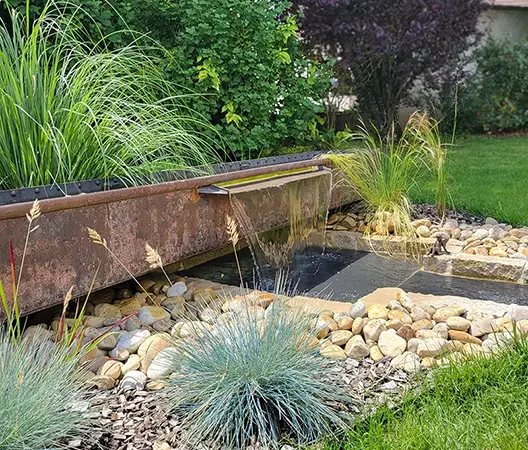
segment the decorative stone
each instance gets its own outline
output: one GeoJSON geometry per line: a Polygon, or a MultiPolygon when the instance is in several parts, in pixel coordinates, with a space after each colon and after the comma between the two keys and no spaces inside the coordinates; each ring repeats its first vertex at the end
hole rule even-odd
{"type": "Polygon", "coordinates": [[[431,231],[427,226],[423,225],[420,225],[416,230],[417,235],[423,238],[427,238],[431,236],[431,231]]]}
{"type": "Polygon", "coordinates": [[[410,315],[405,312],[397,310],[390,310],[388,314],[388,318],[391,319],[396,319],[400,321],[403,324],[412,325],[413,321],[410,315]]]}
{"type": "Polygon", "coordinates": [[[147,376],[141,372],[136,370],[132,370],[127,372],[121,381],[119,386],[124,392],[136,391],[144,390],[147,379],[147,376]]]}
{"type": "Polygon", "coordinates": [[[450,317],[463,315],[466,311],[465,308],[458,306],[446,306],[438,309],[433,316],[433,320],[437,322],[444,322],[450,317]]]}
{"type": "Polygon", "coordinates": [[[217,310],[209,307],[205,307],[204,309],[199,311],[198,314],[201,320],[206,322],[213,323],[217,320],[220,315],[220,311],[217,310]]]}
{"type": "Polygon", "coordinates": [[[344,350],[340,347],[336,345],[332,344],[320,349],[320,353],[323,357],[334,360],[344,360],[348,357],[347,356],[344,350]]]}
{"type": "Polygon", "coordinates": [[[488,216],[485,220],[485,224],[488,225],[494,226],[499,224],[499,223],[496,219],[489,217],[488,216]]]}
{"type": "Polygon", "coordinates": [[[381,305],[374,304],[374,305],[369,306],[367,310],[368,318],[372,320],[373,319],[382,319],[387,320],[388,318],[389,310],[385,307],[381,305]]]}
{"type": "Polygon", "coordinates": [[[415,228],[417,228],[421,226],[424,226],[428,228],[431,227],[432,224],[430,220],[426,218],[420,218],[422,219],[417,219],[411,222],[411,225],[415,228]]]}
{"type": "Polygon", "coordinates": [[[118,361],[111,360],[104,363],[98,370],[97,375],[107,376],[115,380],[119,379],[122,373],[121,370],[124,364],[118,361]]]}
{"type": "Polygon", "coordinates": [[[482,229],[478,229],[473,232],[473,237],[480,240],[484,239],[489,236],[488,230],[484,229],[480,228],[482,229]]]}
{"type": "Polygon", "coordinates": [[[153,358],[162,350],[170,346],[170,336],[166,333],[153,335],[144,340],[138,348],[137,352],[140,357],[144,357],[148,356],[153,358]]]}
{"type": "Polygon", "coordinates": [[[479,338],[475,337],[468,333],[461,331],[454,330],[450,330],[449,333],[449,337],[453,340],[462,342],[466,343],[470,343],[478,345],[482,345],[482,341],[479,338]]]}
{"type": "Polygon", "coordinates": [[[437,333],[439,337],[446,339],[448,339],[448,328],[447,324],[443,323],[439,323],[434,325],[432,331],[437,333]]]}
{"type": "Polygon", "coordinates": [[[377,345],[373,345],[375,346],[370,347],[370,358],[374,361],[376,362],[379,361],[385,357],[378,346],[377,345]]]}
{"type": "Polygon", "coordinates": [[[411,373],[419,371],[421,367],[419,357],[414,353],[410,352],[406,352],[402,354],[395,357],[391,362],[391,367],[411,373]]]}
{"type": "Polygon", "coordinates": [[[337,330],[332,333],[330,337],[333,344],[340,346],[344,346],[350,339],[353,335],[354,334],[350,331],[346,330],[337,330]]]}
{"type": "Polygon", "coordinates": [[[386,328],[388,329],[392,329],[396,331],[400,329],[403,325],[404,324],[400,321],[396,319],[391,319],[386,322],[386,328]]]}
{"type": "Polygon", "coordinates": [[[508,257],[508,253],[504,250],[499,247],[494,247],[489,250],[489,256],[500,257],[506,258],[508,257]]]}
{"type": "Polygon", "coordinates": [[[337,322],[339,329],[344,330],[351,330],[355,319],[353,319],[349,316],[343,316],[345,317],[340,317],[337,321],[337,322]]]}
{"type": "Polygon", "coordinates": [[[510,304],[507,310],[507,316],[513,320],[514,321],[528,320],[528,306],[521,306],[514,304],[510,304]]]}
{"type": "Polygon", "coordinates": [[[436,363],[436,360],[432,357],[426,357],[422,359],[421,363],[421,367],[428,369],[432,368],[436,363]]]}
{"type": "Polygon", "coordinates": [[[401,337],[407,341],[415,337],[415,333],[411,325],[403,325],[402,327],[397,330],[397,335],[401,337]]]}
{"type": "Polygon", "coordinates": [[[142,307],[138,315],[138,317],[141,323],[146,326],[150,326],[159,320],[166,319],[170,319],[170,313],[164,309],[158,306],[154,305],[149,305],[151,306],[146,306],[142,307]]]}
{"type": "Polygon", "coordinates": [[[147,377],[150,379],[157,379],[164,378],[168,376],[172,373],[175,361],[177,361],[178,355],[178,351],[173,347],[169,347],[160,351],[153,359],[147,370],[147,377]]]}
{"type": "Polygon", "coordinates": [[[103,317],[95,316],[86,316],[84,322],[86,327],[98,328],[102,328],[104,325],[104,319],[103,317]]]}
{"type": "Polygon", "coordinates": [[[422,319],[417,321],[412,324],[412,329],[416,332],[420,330],[427,329],[431,330],[432,329],[434,325],[432,321],[428,319],[422,319]]]}
{"type": "Polygon", "coordinates": [[[366,340],[371,340],[377,342],[378,339],[381,332],[386,330],[385,323],[384,319],[376,319],[368,321],[363,328],[363,334],[366,340]]]}
{"type": "Polygon", "coordinates": [[[129,358],[130,354],[126,349],[113,348],[109,353],[109,357],[121,362],[125,361],[129,358]]]}
{"type": "Polygon", "coordinates": [[[111,389],[115,386],[116,380],[108,376],[102,375],[96,375],[88,380],[87,384],[101,390],[106,390],[111,389]]]}
{"type": "Polygon", "coordinates": [[[448,341],[446,339],[438,338],[429,338],[421,341],[418,346],[416,353],[421,358],[429,356],[435,357],[443,353],[444,349],[448,345],[448,341]]]}
{"type": "Polygon", "coordinates": [[[409,312],[411,312],[412,308],[415,306],[414,303],[410,297],[402,291],[398,291],[396,295],[397,299],[398,302],[409,312]]]}
{"type": "Polygon", "coordinates": [[[484,317],[486,318],[477,319],[470,323],[469,330],[461,330],[464,331],[468,331],[472,336],[479,337],[499,330],[495,323],[494,317],[484,317]]]}
{"type": "Polygon", "coordinates": [[[356,317],[353,322],[353,324],[351,330],[353,334],[360,334],[362,331],[367,320],[361,317],[356,317]]]}
{"type": "Polygon", "coordinates": [[[128,298],[115,303],[115,306],[119,308],[122,316],[134,315],[138,314],[142,307],[141,301],[136,297],[131,297],[133,298],[128,298]]]}
{"type": "Polygon", "coordinates": [[[120,335],[117,344],[117,348],[126,350],[130,353],[134,353],[138,350],[141,345],[151,334],[149,330],[136,330],[129,333],[123,334],[120,335]]]}
{"type": "Polygon", "coordinates": [[[481,355],[485,353],[485,352],[482,346],[474,343],[466,343],[463,348],[462,350],[462,354],[469,357],[474,356],[481,355]]]}
{"type": "Polygon", "coordinates": [[[350,317],[352,318],[363,317],[367,313],[367,309],[365,304],[360,301],[358,301],[351,305],[349,312],[350,317]]]}
{"type": "Polygon", "coordinates": [[[393,332],[389,331],[384,331],[380,333],[378,341],[378,346],[384,355],[394,357],[403,354],[407,346],[407,341],[393,332]]]}
{"type": "Polygon", "coordinates": [[[462,317],[458,316],[451,316],[446,319],[446,323],[449,328],[449,329],[454,330],[463,331],[467,331],[471,325],[470,321],[462,317]]]}
{"type": "Polygon", "coordinates": [[[97,343],[97,348],[101,349],[102,350],[111,350],[115,348],[117,344],[117,337],[113,334],[108,334],[101,340],[97,343]]]}
{"type": "Polygon", "coordinates": [[[420,339],[437,338],[447,339],[446,338],[446,337],[431,329],[432,330],[425,329],[420,330],[416,331],[416,337],[420,339]]]}
{"type": "Polygon", "coordinates": [[[133,316],[128,319],[121,325],[125,330],[129,332],[134,331],[140,328],[141,327],[141,323],[137,317],[138,316],[133,316]]]}
{"type": "Polygon", "coordinates": [[[215,290],[210,287],[199,287],[194,291],[193,300],[198,302],[202,304],[208,304],[213,300],[217,298],[217,294],[215,290]]]}
{"type": "Polygon", "coordinates": [[[419,307],[412,307],[410,315],[412,320],[415,322],[426,319],[429,320],[431,319],[431,316],[423,309],[419,307]]]}
{"type": "Polygon", "coordinates": [[[121,369],[123,375],[126,375],[126,373],[139,369],[140,365],[141,358],[136,354],[131,354],[133,355],[130,355],[127,361],[126,361],[121,369]]]}
{"type": "Polygon", "coordinates": [[[370,351],[369,347],[360,335],[355,335],[347,343],[344,351],[345,351],[346,356],[353,359],[360,360],[369,355],[370,351]]]}
{"type": "Polygon", "coordinates": [[[119,308],[111,304],[105,303],[96,304],[94,310],[95,315],[104,318],[104,326],[109,326],[113,325],[121,320],[122,316],[121,312],[119,308]]]}
{"type": "Polygon", "coordinates": [[[417,338],[411,338],[407,343],[407,350],[415,353],[417,352],[419,344],[423,341],[422,340],[417,338]]]}
{"type": "Polygon", "coordinates": [[[187,288],[186,284],[182,281],[180,281],[175,283],[171,286],[169,288],[167,291],[167,297],[181,297],[186,291],[187,293],[187,288]]]}

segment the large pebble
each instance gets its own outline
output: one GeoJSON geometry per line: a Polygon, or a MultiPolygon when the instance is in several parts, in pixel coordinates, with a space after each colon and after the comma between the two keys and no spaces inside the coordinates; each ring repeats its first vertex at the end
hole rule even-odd
{"type": "Polygon", "coordinates": [[[378,339],[382,331],[385,331],[386,329],[385,323],[386,321],[382,319],[376,319],[368,321],[363,328],[363,333],[365,340],[369,340],[377,342],[378,339]]]}
{"type": "Polygon", "coordinates": [[[115,380],[119,379],[122,375],[122,371],[123,363],[118,361],[111,360],[104,363],[97,371],[97,375],[107,376],[115,380]]]}
{"type": "Polygon", "coordinates": [[[117,348],[126,350],[130,353],[134,353],[138,350],[141,345],[151,334],[149,330],[136,330],[129,333],[120,335],[117,344],[117,348]]]}
{"type": "Polygon", "coordinates": [[[433,320],[437,322],[444,322],[450,317],[463,315],[466,311],[464,307],[454,305],[452,306],[448,306],[442,307],[437,310],[433,316],[433,320]]]}
{"type": "Polygon", "coordinates": [[[380,333],[378,341],[378,346],[384,355],[394,357],[403,354],[406,349],[407,345],[407,341],[403,338],[399,336],[395,333],[390,331],[384,331],[380,333]]]}
{"type": "Polygon", "coordinates": [[[353,334],[351,331],[345,330],[337,330],[332,333],[330,337],[332,343],[339,346],[343,346],[352,338],[353,334]]]}
{"type": "Polygon", "coordinates": [[[373,319],[382,319],[387,320],[389,317],[389,310],[384,306],[375,304],[368,307],[367,312],[368,318],[372,320],[373,319]]]}
{"type": "Polygon", "coordinates": [[[391,363],[391,367],[398,369],[403,370],[407,372],[412,373],[419,371],[421,367],[420,362],[420,358],[414,353],[410,352],[406,352],[400,355],[399,355],[392,359],[391,363]]]}
{"type": "Polygon", "coordinates": [[[454,330],[450,330],[449,332],[449,336],[452,340],[459,341],[465,343],[470,343],[478,345],[482,345],[482,341],[478,338],[468,333],[461,331],[454,330]]]}
{"type": "Polygon", "coordinates": [[[169,347],[160,351],[154,358],[149,366],[147,370],[147,377],[151,379],[158,379],[168,377],[173,371],[174,365],[178,358],[178,351],[173,347],[169,347]]]}
{"type": "Polygon", "coordinates": [[[344,350],[340,347],[336,345],[332,344],[330,344],[320,349],[320,353],[323,357],[334,360],[344,360],[348,357],[347,356],[344,350]]]}
{"type": "Polygon", "coordinates": [[[122,316],[120,309],[114,305],[105,303],[101,303],[96,305],[94,311],[96,316],[102,317],[104,320],[104,326],[108,326],[113,325],[118,322],[119,322],[122,316]]]}
{"type": "Polygon", "coordinates": [[[445,348],[448,344],[448,340],[441,338],[429,338],[421,341],[418,345],[416,353],[421,358],[429,356],[435,357],[443,353],[445,348]]]}
{"type": "Polygon", "coordinates": [[[147,380],[147,376],[141,372],[136,370],[133,370],[126,373],[121,382],[119,386],[123,391],[139,391],[144,389],[147,380]]]}
{"type": "Polygon", "coordinates": [[[163,319],[170,319],[170,313],[161,307],[154,305],[145,306],[139,311],[138,317],[142,324],[146,326],[150,326],[156,322],[163,319]]]}
{"type": "Polygon", "coordinates": [[[184,293],[187,292],[187,288],[186,284],[182,281],[181,281],[174,283],[172,286],[171,285],[167,291],[167,297],[179,297],[183,296],[184,293]]]}
{"type": "Polygon", "coordinates": [[[449,328],[449,329],[454,330],[463,331],[467,331],[471,325],[470,321],[462,317],[458,316],[452,316],[447,318],[446,323],[449,328]]]}
{"type": "Polygon", "coordinates": [[[362,302],[358,301],[351,305],[349,312],[350,317],[352,318],[363,317],[366,315],[367,311],[366,305],[362,302]]]}
{"type": "Polygon", "coordinates": [[[346,356],[353,359],[360,360],[369,355],[370,353],[370,349],[363,339],[360,335],[354,335],[347,343],[345,349],[346,356]]]}

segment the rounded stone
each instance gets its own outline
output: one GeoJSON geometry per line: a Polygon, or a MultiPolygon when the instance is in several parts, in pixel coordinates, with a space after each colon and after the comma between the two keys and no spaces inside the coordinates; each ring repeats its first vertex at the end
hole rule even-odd
{"type": "Polygon", "coordinates": [[[353,359],[360,360],[364,358],[370,354],[370,349],[364,340],[360,335],[354,335],[347,343],[345,349],[345,353],[348,357],[353,359]]]}
{"type": "Polygon", "coordinates": [[[381,332],[386,330],[385,320],[381,319],[375,319],[367,322],[363,328],[363,334],[366,340],[377,341],[381,332]]]}
{"type": "Polygon", "coordinates": [[[446,323],[449,328],[449,329],[454,330],[462,331],[466,331],[470,328],[471,324],[472,323],[468,320],[462,317],[458,316],[447,317],[446,323]]]}
{"type": "Polygon", "coordinates": [[[482,341],[478,338],[468,333],[461,331],[454,330],[450,330],[449,332],[449,336],[452,340],[459,341],[465,343],[470,343],[478,345],[482,345],[482,341]]]}
{"type": "Polygon", "coordinates": [[[132,370],[127,372],[120,383],[120,388],[124,391],[135,391],[144,390],[147,379],[147,376],[141,372],[136,370],[132,370]]]}
{"type": "Polygon", "coordinates": [[[354,319],[353,324],[351,330],[353,333],[354,334],[360,334],[362,331],[367,320],[361,317],[358,317],[354,319]]]}
{"type": "Polygon", "coordinates": [[[170,313],[164,309],[158,306],[154,305],[150,305],[142,307],[138,315],[138,317],[141,323],[146,326],[150,326],[156,322],[163,319],[170,319],[170,313]]]}
{"type": "Polygon", "coordinates": [[[409,352],[405,352],[393,358],[390,365],[396,369],[403,370],[406,372],[413,373],[419,371],[421,367],[420,363],[420,359],[415,353],[409,352]]]}
{"type": "Polygon", "coordinates": [[[338,319],[337,322],[339,329],[344,330],[351,330],[355,319],[354,319],[349,316],[343,316],[338,319]]]}
{"type": "Polygon", "coordinates": [[[389,310],[385,307],[381,305],[376,305],[376,304],[368,307],[367,312],[369,320],[370,319],[382,319],[387,320],[389,317],[389,310]]]}
{"type": "Polygon", "coordinates": [[[137,354],[133,354],[131,355],[130,355],[127,361],[126,361],[121,369],[123,375],[131,371],[139,370],[141,359],[137,354]]]}
{"type": "Polygon", "coordinates": [[[353,334],[351,331],[345,330],[338,330],[331,333],[330,337],[331,341],[334,345],[343,346],[352,338],[353,334]]]}
{"type": "Polygon", "coordinates": [[[364,317],[367,311],[366,305],[362,302],[358,301],[351,305],[349,312],[350,317],[353,318],[364,317]]]}
{"type": "Polygon", "coordinates": [[[437,310],[433,316],[433,320],[437,322],[444,322],[450,317],[463,315],[466,311],[464,307],[454,305],[452,306],[448,306],[442,307],[437,310]]]}
{"type": "Polygon", "coordinates": [[[374,361],[376,362],[379,361],[385,357],[378,346],[379,345],[375,345],[371,347],[370,348],[370,358],[374,361]]]}
{"type": "Polygon", "coordinates": [[[384,355],[394,357],[403,354],[406,349],[407,345],[407,341],[393,332],[388,331],[384,331],[380,333],[378,341],[378,346],[384,355]]]}
{"type": "Polygon", "coordinates": [[[122,375],[122,371],[123,363],[118,361],[111,360],[104,363],[97,371],[97,375],[103,376],[107,376],[115,380],[119,379],[122,375]]]}
{"type": "Polygon", "coordinates": [[[344,350],[340,347],[336,345],[332,344],[330,344],[320,349],[320,353],[323,357],[334,360],[344,360],[348,357],[347,356],[344,350]]]}

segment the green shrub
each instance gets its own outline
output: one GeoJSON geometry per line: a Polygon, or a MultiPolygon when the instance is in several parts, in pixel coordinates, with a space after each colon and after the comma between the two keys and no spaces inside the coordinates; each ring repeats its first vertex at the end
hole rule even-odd
{"type": "MultiPolygon", "coordinates": [[[[209,163],[218,159],[209,143],[196,129],[207,127],[183,102],[189,94],[177,95],[173,85],[167,83],[158,58],[148,55],[134,43],[114,51],[98,50],[80,40],[75,19],[65,17],[52,3],[32,23],[27,16],[12,10],[10,29],[5,23],[0,26],[0,165],[0,189],[7,189],[96,178],[120,177],[129,183],[134,183],[143,176],[164,169],[177,169],[209,163]]],[[[153,43],[154,49],[163,50],[153,43]]]]}
{"type": "Polygon", "coordinates": [[[517,43],[490,39],[486,44],[475,52],[476,64],[476,70],[466,83],[459,87],[458,109],[458,128],[463,131],[478,132],[488,132],[526,130],[528,126],[528,40],[517,43]]]}
{"type": "Polygon", "coordinates": [[[85,399],[86,392],[78,376],[76,358],[65,358],[64,350],[49,341],[38,339],[38,333],[31,344],[23,343],[13,338],[10,334],[0,330],[0,450],[41,450],[61,447],[67,439],[77,438],[87,425],[87,418],[74,409],[85,399]]]}
{"type": "Polygon", "coordinates": [[[258,157],[261,151],[284,146],[304,145],[317,137],[317,127],[320,122],[318,114],[324,110],[320,101],[329,85],[329,72],[303,56],[296,17],[289,12],[290,1],[280,0],[271,3],[267,0],[216,0],[213,5],[209,0],[166,0],[162,2],[149,0],[150,12],[144,16],[143,31],[149,31],[168,48],[173,49],[177,66],[167,67],[174,81],[204,95],[193,102],[194,106],[215,125],[236,156],[240,158],[258,157]]]}
{"type": "Polygon", "coordinates": [[[310,350],[310,323],[307,317],[284,309],[276,303],[267,312],[265,320],[261,321],[251,307],[244,309],[230,322],[217,322],[213,331],[203,330],[196,340],[184,339],[177,340],[173,360],[175,375],[169,391],[171,400],[175,410],[183,415],[186,437],[192,442],[208,440],[242,449],[254,439],[262,444],[274,446],[284,435],[298,442],[309,442],[331,431],[331,426],[341,426],[341,419],[338,413],[323,401],[340,398],[339,389],[324,382],[324,370],[323,361],[316,350],[310,350]]]}

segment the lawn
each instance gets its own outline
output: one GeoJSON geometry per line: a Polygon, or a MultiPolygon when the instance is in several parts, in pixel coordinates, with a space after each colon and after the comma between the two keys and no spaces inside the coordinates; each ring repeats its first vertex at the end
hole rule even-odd
{"type": "Polygon", "coordinates": [[[355,424],[345,437],[323,445],[321,450],[517,450],[528,450],[528,351],[526,344],[519,342],[502,356],[489,359],[481,358],[462,364],[457,364],[432,372],[434,389],[424,382],[424,392],[410,391],[399,406],[392,409],[384,407],[371,417],[355,424]]]}
{"type": "MultiPolygon", "coordinates": [[[[448,162],[449,199],[451,206],[458,210],[464,210],[477,215],[490,216],[498,220],[519,225],[528,225],[528,137],[483,137],[479,136],[462,139],[449,149],[448,162]]],[[[426,180],[413,188],[411,195],[414,202],[434,203],[434,185],[432,181],[426,180]]]]}

